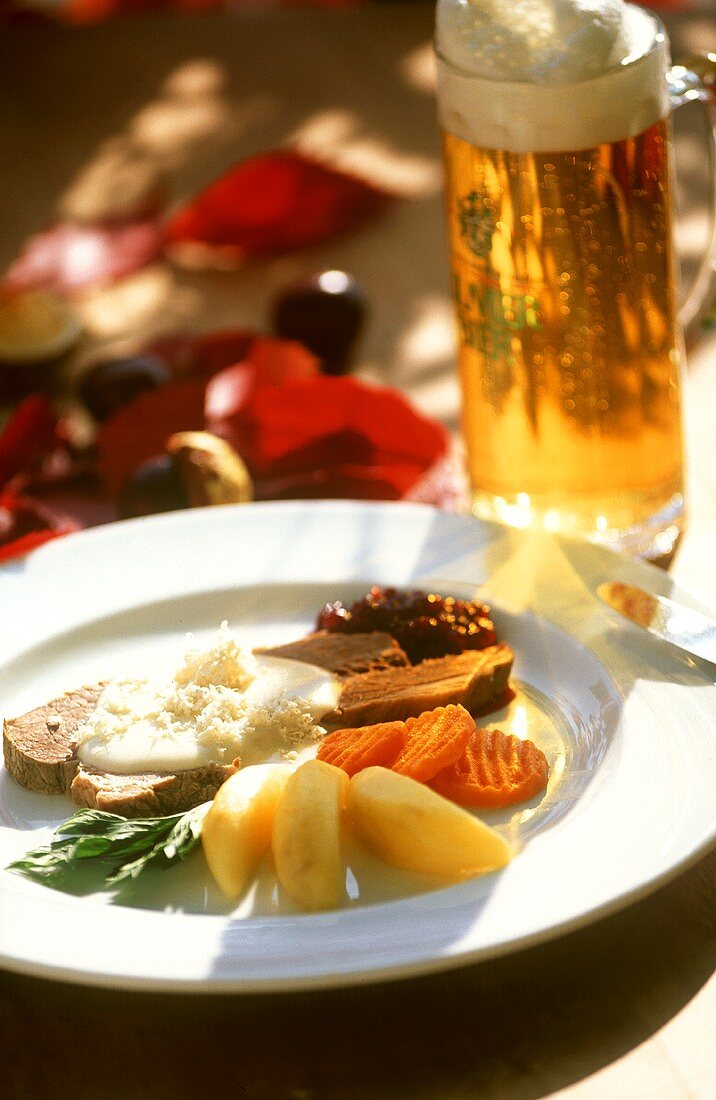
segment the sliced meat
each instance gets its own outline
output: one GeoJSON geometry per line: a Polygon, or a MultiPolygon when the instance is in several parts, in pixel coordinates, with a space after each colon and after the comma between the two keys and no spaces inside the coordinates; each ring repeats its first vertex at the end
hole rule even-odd
{"type": "Polygon", "coordinates": [[[3,743],[5,767],[11,776],[26,789],[45,794],[67,794],[77,769],[75,732],[93,709],[103,689],[103,683],[69,692],[17,718],[4,720],[3,743]]]}
{"type": "Polygon", "coordinates": [[[130,818],[160,816],[183,812],[213,798],[221,785],[237,768],[233,765],[210,764],[174,774],[160,773],[146,773],[130,775],[117,775],[100,772],[80,764],[71,786],[70,794],[75,805],[114,813],[130,818]]]}
{"type": "Polygon", "coordinates": [[[5,766],[10,775],[25,789],[45,794],[68,794],[77,806],[101,809],[128,817],[153,816],[182,812],[212,798],[220,786],[237,768],[233,765],[212,764],[177,773],[115,775],[84,767],[77,759],[76,731],[95,706],[105,685],[99,684],[69,692],[22,716],[4,721],[3,733],[5,766]]]}
{"type": "Polygon", "coordinates": [[[461,704],[469,711],[477,711],[502,695],[506,689],[514,657],[513,651],[505,643],[479,650],[467,650],[459,654],[426,660],[415,666],[374,671],[349,678],[343,686],[335,718],[342,726],[353,727],[404,719],[449,704],[461,704]]]}
{"type": "Polygon", "coordinates": [[[409,663],[407,656],[396,640],[387,633],[379,632],[344,634],[319,631],[287,644],[268,648],[262,647],[253,650],[256,655],[287,658],[313,664],[340,676],[345,676],[394,667],[407,667],[409,663]]]}

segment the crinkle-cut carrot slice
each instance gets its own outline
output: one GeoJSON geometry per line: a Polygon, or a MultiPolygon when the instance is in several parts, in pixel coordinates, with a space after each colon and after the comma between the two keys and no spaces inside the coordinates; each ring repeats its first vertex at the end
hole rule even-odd
{"type": "Polygon", "coordinates": [[[405,745],[397,760],[392,766],[392,770],[421,782],[427,782],[445,768],[454,763],[460,758],[471,735],[476,729],[474,720],[464,707],[454,704],[428,711],[406,721],[407,737],[405,745]]]}
{"type": "Polygon", "coordinates": [[[392,721],[351,729],[342,729],[327,735],[321,742],[316,758],[340,768],[350,776],[370,766],[382,766],[389,769],[398,756],[405,742],[406,734],[405,722],[400,721],[392,721]]]}
{"type": "Polygon", "coordinates": [[[499,808],[529,799],[546,786],[549,768],[545,755],[534,743],[496,730],[476,729],[470,738],[460,758],[433,778],[430,785],[435,791],[463,806],[472,807],[499,808]]]}

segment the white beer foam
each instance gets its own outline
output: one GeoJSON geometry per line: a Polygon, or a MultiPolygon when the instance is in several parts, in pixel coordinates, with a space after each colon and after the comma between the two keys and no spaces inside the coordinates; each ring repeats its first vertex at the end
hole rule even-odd
{"type": "Polygon", "coordinates": [[[573,84],[615,69],[627,59],[634,59],[647,53],[653,44],[656,28],[653,18],[640,8],[620,0],[439,0],[437,11],[437,37],[440,50],[454,65],[477,76],[516,82],[573,84]]]}
{"type": "Polygon", "coordinates": [[[644,10],[618,0],[439,0],[437,17],[438,87],[439,118],[442,128],[478,146],[516,152],[577,150],[634,136],[665,116],[669,110],[666,70],[669,64],[668,44],[655,19],[644,10]]]}

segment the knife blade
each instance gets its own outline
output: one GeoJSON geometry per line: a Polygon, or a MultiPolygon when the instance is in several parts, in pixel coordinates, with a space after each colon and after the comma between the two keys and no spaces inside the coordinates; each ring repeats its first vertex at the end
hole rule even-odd
{"type": "Polygon", "coordinates": [[[647,630],[652,635],[676,646],[694,656],[716,663],[716,618],[710,616],[665,597],[654,595],[636,587],[619,582],[604,582],[595,590],[602,601],[628,619],[647,630]]]}

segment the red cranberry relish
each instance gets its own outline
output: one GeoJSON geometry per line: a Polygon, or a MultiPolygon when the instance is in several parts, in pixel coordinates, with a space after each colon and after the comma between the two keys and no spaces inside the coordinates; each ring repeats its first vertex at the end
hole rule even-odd
{"type": "Polygon", "coordinates": [[[391,634],[403,648],[412,664],[416,664],[425,659],[459,653],[466,649],[481,649],[496,643],[496,634],[487,606],[475,601],[443,596],[418,590],[402,591],[392,587],[384,588],[374,586],[366,596],[346,608],[341,601],[326,604],[318,616],[316,628],[330,631],[351,633],[381,631],[391,634]]]}

